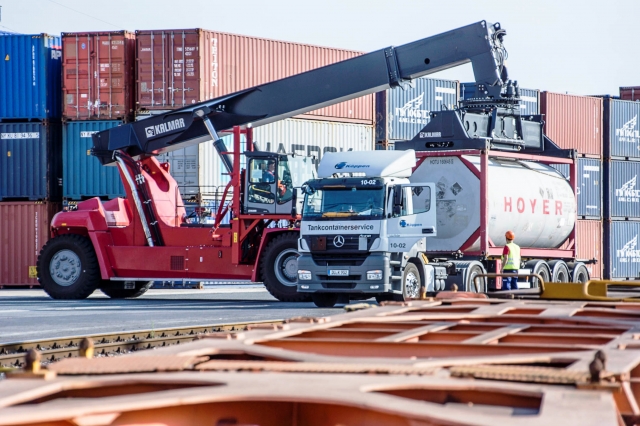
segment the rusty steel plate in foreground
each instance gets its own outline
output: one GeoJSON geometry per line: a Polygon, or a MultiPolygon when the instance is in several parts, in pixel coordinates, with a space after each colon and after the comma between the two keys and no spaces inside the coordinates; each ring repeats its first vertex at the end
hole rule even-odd
{"type": "MultiPolygon", "coordinates": [[[[201,420],[190,416],[185,405],[198,405],[196,412],[212,413],[213,424],[341,424],[345,425],[368,424],[547,424],[562,419],[562,424],[634,424],[640,417],[640,303],[516,301],[489,299],[455,299],[394,303],[314,321],[307,319],[290,321],[284,324],[253,327],[241,333],[216,333],[188,343],[117,357],[117,375],[110,375],[102,359],[67,360],[51,366],[59,375],[53,380],[9,378],[0,385],[0,426],[7,414],[28,424],[63,419],[42,414],[59,405],[86,407],[85,413],[114,413],[114,418],[99,424],[124,424],[159,421],[155,404],[161,395],[179,395],[161,406],[166,418],[177,419],[163,424],[196,424],[201,420]],[[110,391],[104,398],[94,391],[102,406],[90,398],[74,401],[66,387],[121,380],[118,385],[99,385],[110,391]],[[158,370],[149,367],[163,357],[185,360],[179,373],[130,374],[158,370]],[[149,378],[163,383],[168,378],[181,378],[188,386],[163,384],[162,394],[150,390],[149,378]],[[258,421],[249,414],[257,407],[270,413],[258,421]],[[117,408],[118,397],[129,401],[128,409],[117,408]],[[38,410],[26,411],[24,404],[38,404],[38,410]],[[535,393],[538,403],[528,398],[535,393]],[[223,400],[225,409],[218,411],[223,400]],[[216,385],[199,384],[210,381],[216,385]]],[[[71,412],[63,420],[87,425],[90,421],[76,419],[71,412]]]]}
{"type": "Polygon", "coordinates": [[[614,425],[620,420],[611,392],[596,390],[579,390],[568,387],[493,382],[430,376],[263,373],[178,372],[149,374],[101,376],[77,376],[46,381],[12,379],[0,382],[0,425],[43,425],[62,424],[85,425],[132,425],[151,424],[174,425],[259,425],[263,426],[390,425],[422,426],[433,425],[554,425],[614,425]]]}

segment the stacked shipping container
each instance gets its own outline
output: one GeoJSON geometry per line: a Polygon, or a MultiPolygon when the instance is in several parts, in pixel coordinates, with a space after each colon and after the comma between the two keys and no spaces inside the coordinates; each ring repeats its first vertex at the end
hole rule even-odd
{"type": "Polygon", "coordinates": [[[60,38],[44,34],[27,35],[19,34],[0,34],[0,148],[0,254],[0,287],[8,285],[36,285],[35,268],[38,252],[49,237],[49,220],[58,209],[61,193],[60,183],[62,176],[61,161],[61,128],[60,124],[61,104],[61,55],[60,38]]]}
{"type": "MultiPolygon", "coordinates": [[[[640,114],[640,103],[610,98],[604,98],[604,105],[604,210],[605,224],[604,229],[606,278],[615,279],[640,279],[640,259],[637,248],[637,241],[640,234],[640,189],[637,185],[638,175],[640,175],[640,132],[637,119],[640,114]]],[[[632,93],[634,88],[629,88],[632,93]]]]}
{"type": "MultiPolygon", "coordinates": [[[[137,43],[137,111],[174,109],[239,91],[251,87],[359,56],[360,52],[328,48],[197,29],[182,29],[178,30],[154,30],[136,31],[137,43]]],[[[324,108],[304,114],[305,117],[346,122],[354,122],[373,125],[373,94],[363,97],[324,108]]]]}
{"type": "MultiPolygon", "coordinates": [[[[540,96],[540,111],[544,116],[545,124],[544,131],[547,136],[562,149],[575,149],[578,153],[577,165],[578,189],[577,197],[578,205],[578,218],[576,226],[575,239],[578,259],[595,262],[586,264],[592,278],[602,278],[604,264],[602,235],[603,231],[602,212],[602,164],[603,142],[603,102],[601,98],[542,92],[540,96]]],[[[568,178],[569,170],[566,166],[557,168],[568,178]]]]}
{"type": "Polygon", "coordinates": [[[111,128],[133,119],[135,100],[135,34],[124,31],[115,32],[62,33],[63,129],[63,191],[64,203],[96,197],[107,199],[124,195],[124,191],[117,168],[113,167],[102,167],[97,158],[90,155],[93,133],[111,128]]]}
{"type": "Polygon", "coordinates": [[[393,149],[396,140],[410,140],[419,133],[429,121],[431,112],[445,109],[451,109],[457,105],[458,101],[459,86],[458,81],[417,78],[408,87],[391,89],[376,93],[376,132],[375,137],[377,147],[383,149],[393,149]]]}
{"type": "MultiPolygon", "coordinates": [[[[142,119],[148,115],[186,106],[358,56],[359,52],[335,49],[194,29],[137,31],[137,90],[136,119],[142,119]]],[[[373,150],[374,96],[369,95],[253,129],[255,148],[266,151],[295,153],[314,156],[317,165],[324,152],[347,150],[373,150]]],[[[171,173],[178,182],[185,199],[205,200],[211,205],[230,181],[218,155],[209,143],[165,153],[160,159],[171,163],[171,173]]],[[[231,137],[226,137],[226,146],[232,146],[231,137]]]]}

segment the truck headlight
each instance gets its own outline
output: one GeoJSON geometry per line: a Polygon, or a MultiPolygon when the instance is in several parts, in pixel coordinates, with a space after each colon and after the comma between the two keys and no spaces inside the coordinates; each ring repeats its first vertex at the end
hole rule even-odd
{"type": "Polygon", "coordinates": [[[312,275],[311,271],[303,270],[298,270],[298,280],[310,280],[312,279],[312,275]]]}
{"type": "Polygon", "coordinates": [[[374,270],[370,271],[367,271],[367,280],[382,280],[383,276],[382,270],[374,270]]]}

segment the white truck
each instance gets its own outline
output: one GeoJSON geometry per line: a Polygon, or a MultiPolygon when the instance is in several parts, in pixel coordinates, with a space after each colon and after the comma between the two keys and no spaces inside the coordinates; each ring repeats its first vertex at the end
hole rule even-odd
{"type": "Polygon", "coordinates": [[[419,297],[423,282],[427,291],[434,291],[447,276],[446,265],[430,264],[426,256],[427,238],[436,236],[435,183],[413,183],[408,180],[416,163],[415,151],[397,151],[347,152],[325,154],[319,166],[318,179],[311,180],[302,188],[305,195],[300,232],[298,267],[298,292],[310,292],[315,304],[320,307],[334,306],[341,294],[358,295],[365,298],[375,296],[380,300],[395,298],[402,300],[419,297]]]}
{"type": "MultiPolygon", "coordinates": [[[[422,291],[432,293],[450,288],[455,283],[461,291],[488,291],[492,286],[499,288],[500,282],[479,279],[474,283],[475,275],[499,271],[505,231],[513,230],[522,248],[523,268],[541,275],[545,281],[584,282],[589,278],[585,262],[575,259],[575,235],[576,209],[575,186],[550,165],[560,161],[572,163],[571,159],[487,150],[416,152],[413,148],[399,151],[383,151],[326,153],[319,166],[318,177],[303,185],[304,200],[300,230],[297,287],[298,293],[310,293],[315,304],[320,307],[327,307],[353,299],[406,300],[418,298],[422,291]]],[[[523,285],[537,285],[534,280],[523,285]]]]}

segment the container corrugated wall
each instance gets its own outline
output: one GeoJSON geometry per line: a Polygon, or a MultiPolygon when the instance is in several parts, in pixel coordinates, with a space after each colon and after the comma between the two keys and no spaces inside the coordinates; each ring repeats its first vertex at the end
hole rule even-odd
{"type": "Polygon", "coordinates": [[[13,285],[39,285],[36,278],[36,262],[40,249],[48,240],[50,236],[49,225],[54,214],[59,211],[61,207],[59,203],[26,202],[2,202],[0,206],[0,254],[0,286],[13,285]]]}
{"type": "Polygon", "coordinates": [[[391,89],[376,93],[376,141],[409,140],[418,134],[430,120],[430,112],[439,111],[444,108],[451,109],[458,105],[458,81],[422,78],[412,80],[412,87],[406,89],[400,88],[391,89]]]}
{"type": "Polygon", "coordinates": [[[576,258],[582,260],[587,260],[596,259],[596,264],[586,264],[591,278],[603,278],[603,222],[596,220],[576,220],[576,233],[577,245],[576,258]]]}
{"type": "Polygon", "coordinates": [[[0,119],[6,118],[17,119],[59,119],[61,115],[61,100],[60,96],[61,80],[61,47],[60,38],[45,34],[29,35],[0,35],[0,119]]]}
{"type": "Polygon", "coordinates": [[[62,177],[61,146],[61,126],[57,123],[30,122],[26,123],[0,123],[0,200],[14,199],[27,200],[44,200],[59,201],[61,196],[61,190],[59,182],[62,177]]]}
{"type": "MultiPolygon", "coordinates": [[[[359,151],[368,151],[373,149],[373,126],[360,124],[302,119],[287,119],[254,128],[253,139],[258,150],[283,153],[295,153],[301,155],[314,156],[316,167],[325,152],[334,152],[354,150],[359,151]]],[[[225,169],[211,141],[183,149],[170,152],[159,157],[159,161],[168,161],[171,165],[170,172],[179,184],[182,195],[186,199],[198,194],[213,194],[222,190],[229,180],[225,169]]],[[[233,145],[233,136],[225,136],[223,139],[229,150],[233,145]]],[[[244,152],[244,135],[241,148],[244,152]]]]}
{"type": "MultiPolygon", "coordinates": [[[[521,101],[521,114],[525,115],[529,114],[536,115],[540,113],[540,91],[533,89],[519,88],[521,101]]],[[[476,84],[474,81],[470,83],[460,83],[460,98],[464,100],[474,97],[476,84]]]]}
{"type": "Polygon", "coordinates": [[[63,118],[70,120],[107,120],[122,119],[127,120],[133,117],[135,98],[135,34],[124,31],[114,32],[62,33],[63,61],[62,69],[63,87],[63,118]]]}
{"type": "Polygon", "coordinates": [[[633,101],[640,101],[640,86],[636,86],[634,87],[620,87],[620,97],[622,100],[633,101]]]}
{"type": "MultiPolygon", "coordinates": [[[[577,158],[578,172],[578,186],[577,201],[578,203],[577,214],[580,219],[594,219],[598,220],[602,218],[602,200],[603,196],[602,171],[602,161],[597,159],[585,158],[577,158]]],[[[568,180],[570,167],[566,164],[551,165],[557,170],[568,180]]]]}
{"type": "Polygon", "coordinates": [[[114,198],[125,194],[117,167],[108,167],[102,166],[97,158],[89,153],[93,146],[91,134],[121,125],[122,121],[118,120],[109,121],[88,121],[66,122],[63,126],[63,152],[62,156],[63,166],[63,197],[73,200],[79,200],[94,197],[114,198]]]}
{"type": "Polygon", "coordinates": [[[640,222],[634,221],[611,221],[605,220],[604,225],[604,247],[605,263],[604,278],[609,279],[640,279],[640,250],[638,247],[638,240],[640,233],[640,222]]]}
{"type": "Polygon", "coordinates": [[[604,166],[604,201],[605,207],[604,215],[605,219],[622,220],[640,220],[640,188],[638,180],[640,173],[640,162],[630,161],[606,160],[604,166]]]}
{"type": "Polygon", "coordinates": [[[601,158],[603,142],[603,99],[601,98],[560,94],[548,92],[542,92],[540,96],[541,102],[541,112],[544,116],[545,123],[544,132],[551,140],[564,149],[576,149],[579,153],[601,158]]]}
{"type": "MultiPolygon", "coordinates": [[[[137,41],[137,85],[138,110],[177,108],[224,95],[358,56],[359,52],[336,49],[195,29],[176,30],[136,31],[137,41]]],[[[373,94],[309,112],[304,116],[360,122],[367,124],[373,123],[374,115],[373,94]]]]}
{"type": "Polygon", "coordinates": [[[604,99],[604,154],[605,158],[617,158],[624,159],[626,158],[640,160],[640,125],[639,121],[640,111],[640,102],[623,101],[609,98],[604,99]]]}

